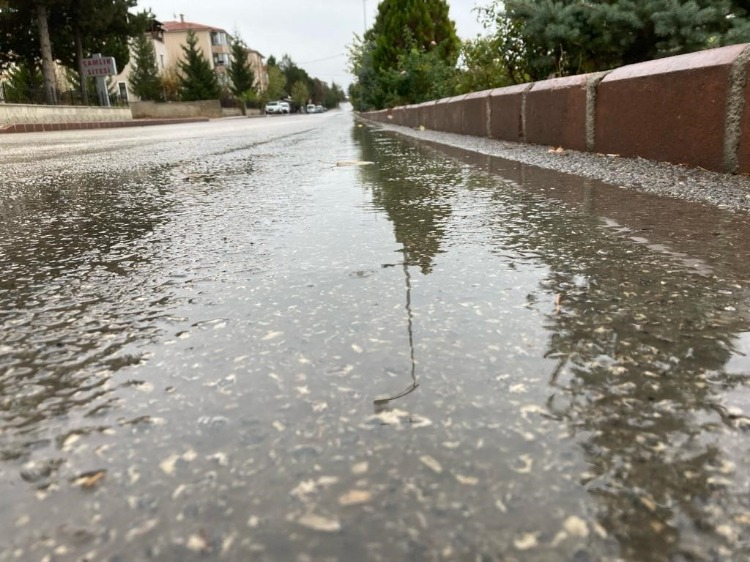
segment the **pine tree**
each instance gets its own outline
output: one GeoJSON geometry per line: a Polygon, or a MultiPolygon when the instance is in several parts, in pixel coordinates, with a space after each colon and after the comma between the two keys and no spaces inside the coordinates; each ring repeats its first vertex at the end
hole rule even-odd
{"type": "Polygon", "coordinates": [[[246,100],[254,89],[254,82],[255,78],[254,73],[249,63],[247,48],[244,42],[236,36],[231,43],[231,62],[228,68],[228,74],[231,81],[230,90],[235,97],[240,101],[243,115],[246,115],[246,100]]]}
{"type": "Polygon", "coordinates": [[[449,8],[446,0],[383,0],[378,7],[378,13],[373,27],[365,33],[365,41],[374,43],[372,58],[376,69],[381,70],[395,69],[398,65],[398,57],[409,51],[414,46],[424,51],[437,49],[441,58],[450,64],[455,64],[460,44],[455,29],[455,24],[449,17],[449,8]]]}
{"type": "Polygon", "coordinates": [[[132,68],[128,80],[131,90],[143,100],[149,100],[154,101],[162,99],[162,90],[156,58],[156,53],[152,42],[147,34],[141,34],[134,39],[133,46],[133,58],[131,62],[132,68]]]}
{"type": "Polygon", "coordinates": [[[505,59],[525,62],[527,79],[543,79],[549,74],[564,75],[610,69],[618,66],[740,42],[750,41],[749,3],[745,0],[608,0],[583,2],[575,0],[497,0],[491,7],[483,9],[486,19],[496,23],[499,37],[509,30],[517,34],[512,42],[503,43],[510,49],[518,50],[518,39],[523,44],[522,52],[507,58],[504,49],[501,54],[505,59]]]}
{"type": "Polygon", "coordinates": [[[377,17],[372,27],[367,31],[362,39],[355,37],[355,44],[349,48],[350,69],[357,79],[350,87],[350,94],[356,110],[378,109],[396,104],[413,103],[431,98],[440,92],[450,93],[453,83],[453,75],[460,45],[453,22],[449,17],[449,9],[446,0],[382,0],[379,5],[377,17]]]}
{"type": "Polygon", "coordinates": [[[187,43],[182,47],[184,59],[178,62],[181,96],[182,101],[192,101],[218,99],[221,91],[215,74],[209,63],[197,45],[198,40],[194,31],[189,30],[187,34],[187,43]]]}

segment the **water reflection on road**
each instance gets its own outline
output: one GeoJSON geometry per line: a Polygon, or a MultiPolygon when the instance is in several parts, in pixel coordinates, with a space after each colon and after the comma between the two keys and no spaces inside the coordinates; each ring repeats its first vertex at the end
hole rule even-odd
{"type": "Polygon", "coordinates": [[[238,125],[208,142],[199,134],[153,146],[122,145],[108,164],[64,173],[63,159],[43,162],[44,180],[4,180],[0,196],[0,488],[5,507],[0,516],[0,559],[123,559],[392,560],[738,560],[750,555],[750,372],[747,304],[750,246],[743,216],[632,193],[503,161],[401,139],[351,123],[347,115],[328,115],[294,133],[257,143],[238,125]],[[370,167],[336,167],[336,160],[371,160],[370,167]]]}

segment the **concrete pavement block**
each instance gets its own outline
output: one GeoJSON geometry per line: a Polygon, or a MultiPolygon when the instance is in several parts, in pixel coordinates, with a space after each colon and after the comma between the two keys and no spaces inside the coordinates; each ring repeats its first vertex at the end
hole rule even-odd
{"type": "Polygon", "coordinates": [[[428,101],[430,102],[425,102],[419,105],[420,111],[420,125],[425,127],[425,129],[436,130],[435,120],[436,114],[436,101],[428,101]]]}
{"type": "Polygon", "coordinates": [[[446,112],[443,131],[451,133],[460,134],[462,133],[464,106],[463,103],[466,95],[460,95],[446,99],[443,107],[446,112]]]}
{"type": "Polygon", "coordinates": [[[419,125],[419,110],[417,104],[412,104],[404,107],[404,125],[411,128],[417,128],[419,125]]]}
{"type": "Polygon", "coordinates": [[[490,90],[490,136],[496,139],[515,142],[525,142],[524,119],[524,97],[526,93],[534,84],[528,83],[490,90]]]}
{"type": "Polygon", "coordinates": [[[629,157],[637,156],[653,160],[698,166],[717,171],[727,171],[727,161],[737,157],[725,154],[725,140],[733,65],[742,55],[747,45],[735,45],[625,66],[612,71],[598,85],[596,95],[595,151],[603,153],[614,153],[629,157]]]}
{"type": "Polygon", "coordinates": [[[462,121],[461,134],[468,135],[486,137],[490,135],[490,110],[489,106],[491,89],[486,91],[475,92],[467,94],[463,99],[462,104],[462,121]]]}
{"type": "Polygon", "coordinates": [[[525,108],[525,142],[536,144],[558,146],[581,151],[586,150],[586,102],[588,75],[578,75],[545,80],[537,83],[526,93],[525,108]]]}
{"type": "Polygon", "coordinates": [[[392,113],[392,118],[391,122],[396,125],[403,126],[405,125],[405,111],[404,107],[401,106],[393,108],[392,113]]]}

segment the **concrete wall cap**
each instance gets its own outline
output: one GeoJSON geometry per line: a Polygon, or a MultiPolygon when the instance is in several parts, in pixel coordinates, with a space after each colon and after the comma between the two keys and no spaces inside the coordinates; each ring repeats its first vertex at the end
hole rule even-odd
{"type": "Polygon", "coordinates": [[[437,100],[436,104],[444,104],[455,103],[460,101],[464,99],[467,95],[468,94],[464,94],[462,95],[445,98],[443,98],[439,100],[437,100]]]}
{"type": "Polygon", "coordinates": [[[621,67],[612,71],[603,79],[601,83],[607,83],[619,80],[635,78],[657,74],[666,74],[677,72],[693,70],[713,66],[730,66],[750,44],[739,44],[707,50],[643,62],[621,67]]]}
{"type": "Polygon", "coordinates": [[[542,90],[551,90],[560,89],[578,86],[585,88],[588,82],[589,74],[581,74],[571,76],[552,78],[534,83],[529,92],[536,92],[542,90]]]}
{"type": "Polygon", "coordinates": [[[477,92],[473,92],[466,94],[464,99],[468,100],[480,98],[484,98],[489,97],[490,93],[491,95],[492,90],[484,90],[477,92]]]}
{"type": "Polygon", "coordinates": [[[524,93],[532,87],[533,87],[534,83],[524,83],[515,85],[492,89],[489,93],[490,97],[500,97],[508,95],[516,95],[520,93],[524,93]]]}

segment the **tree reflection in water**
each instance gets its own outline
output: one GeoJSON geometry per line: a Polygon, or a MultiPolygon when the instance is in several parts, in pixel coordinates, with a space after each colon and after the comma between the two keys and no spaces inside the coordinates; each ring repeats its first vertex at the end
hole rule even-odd
{"type": "MultiPolygon", "coordinates": [[[[690,256],[716,266],[712,272],[691,272],[672,254],[657,252],[647,244],[637,244],[614,229],[604,229],[595,209],[623,210],[635,206],[633,230],[644,231],[643,223],[657,225],[648,231],[654,244],[670,244],[668,237],[686,225],[670,227],[662,211],[666,205],[653,196],[635,197],[577,178],[567,178],[489,157],[478,157],[489,168],[508,170],[514,189],[494,189],[484,225],[493,252],[543,264],[549,273],[529,302],[560,302],[545,318],[549,339],[545,357],[556,362],[550,373],[545,420],[566,424],[589,468],[580,483],[596,501],[596,518],[605,535],[616,539],[626,560],[662,560],[667,553],[679,560],[702,559],[702,552],[724,553],[744,543],[736,541],[739,527],[726,524],[749,516],[750,495],[736,470],[737,456],[750,420],[725,405],[728,391],[746,384],[747,374],[726,373],[725,366],[733,354],[734,341],[749,329],[747,320],[735,311],[744,306],[743,270],[726,270],[730,261],[716,244],[690,246],[690,256]],[[579,206],[562,213],[537,192],[549,190],[554,180],[554,197],[579,206]]],[[[424,275],[430,273],[444,235],[443,224],[451,212],[449,197],[467,177],[462,164],[431,154],[424,165],[432,176],[413,178],[411,162],[425,156],[429,148],[357,128],[354,133],[365,158],[379,165],[360,171],[373,194],[373,204],[384,209],[394,226],[395,239],[404,245],[404,264],[418,265],[424,275]]],[[[747,252],[747,235],[728,231],[726,237],[736,243],[733,252],[747,252]]],[[[672,215],[691,216],[690,204],[669,202],[672,215]]],[[[733,219],[722,216],[713,221],[725,228],[733,219]]],[[[617,216],[620,225],[627,228],[628,211],[617,216]]],[[[444,149],[463,158],[463,151],[444,149]]]]}

